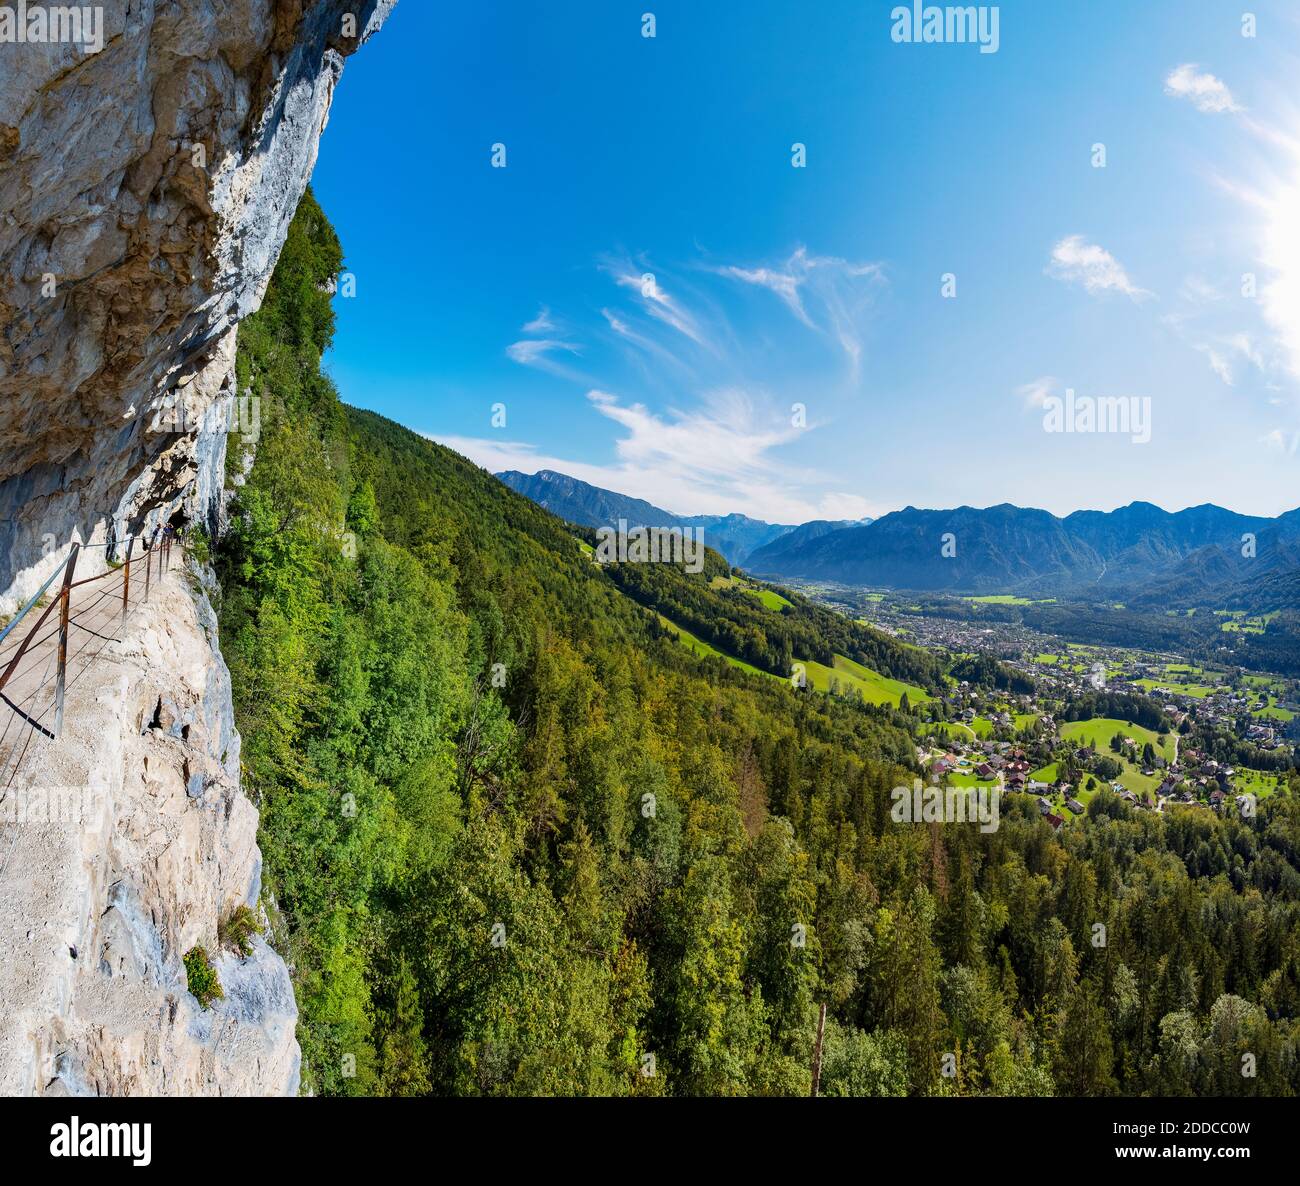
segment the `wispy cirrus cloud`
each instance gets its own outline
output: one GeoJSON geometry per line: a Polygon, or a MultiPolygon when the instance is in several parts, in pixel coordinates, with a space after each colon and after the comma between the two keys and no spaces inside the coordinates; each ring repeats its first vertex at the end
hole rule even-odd
{"type": "Polygon", "coordinates": [[[1268,450],[1288,456],[1294,456],[1300,446],[1300,432],[1293,431],[1287,432],[1280,428],[1275,428],[1260,438],[1260,443],[1265,446],[1268,450]]]}
{"type": "Polygon", "coordinates": [[[648,270],[638,273],[627,267],[611,269],[616,283],[621,287],[633,290],[640,295],[643,310],[652,317],[674,329],[705,349],[715,350],[715,346],[707,338],[696,316],[686,309],[680,301],[668,293],[660,283],[656,274],[648,270]]]}
{"type": "Polygon", "coordinates": [[[1261,372],[1265,371],[1266,363],[1260,349],[1250,334],[1243,330],[1229,335],[1217,337],[1211,341],[1199,343],[1197,349],[1206,356],[1213,371],[1227,386],[1235,386],[1237,375],[1236,363],[1243,361],[1261,372]]]}
{"type": "Polygon", "coordinates": [[[541,306],[537,315],[521,327],[523,333],[548,336],[534,337],[517,340],[508,345],[505,350],[507,357],[518,364],[541,370],[560,377],[581,381],[581,377],[557,359],[557,355],[569,354],[576,355],[582,353],[575,343],[556,335],[560,332],[560,328],[547,306],[541,306]]]}
{"type": "Polygon", "coordinates": [[[506,347],[506,354],[511,360],[520,364],[561,374],[568,374],[568,370],[555,362],[552,356],[559,353],[579,354],[578,347],[568,341],[549,339],[521,339],[506,347]]]}
{"type": "Polygon", "coordinates": [[[1066,282],[1080,284],[1090,295],[1102,295],[1112,292],[1120,293],[1138,302],[1153,295],[1133,282],[1125,269],[1109,251],[1097,244],[1088,242],[1082,235],[1072,234],[1060,240],[1054,245],[1047,271],[1051,275],[1066,282]]]}
{"type": "Polygon", "coordinates": [[[800,322],[812,329],[813,324],[804,307],[800,292],[801,278],[788,271],[781,271],[765,267],[745,268],[732,265],[716,269],[718,273],[751,284],[767,288],[778,296],[787,306],[800,322]]]}
{"type": "Polygon", "coordinates": [[[1059,380],[1054,376],[1042,376],[1023,385],[1016,389],[1016,395],[1030,408],[1040,408],[1044,406],[1047,398],[1060,386],[1059,380]]]}
{"type": "Polygon", "coordinates": [[[860,323],[873,295],[874,287],[885,280],[883,267],[877,263],[856,263],[836,257],[813,255],[801,244],[782,263],[751,266],[728,265],[712,268],[716,274],[771,291],[782,301],[799,322],[808,328],[828,334],[836,341],[850,362],[853,378],[857,379],[863,351],[860,323]],[[816,310],[816,317],[808,310],[811,304],[816,310]]]}
{"type": "Polygon", "coordinates": [[[1184,302],[1194,305],[1201,306],[1216,303],[1224,299],[1224,295],[1216,284],[1205,277],[1194,273],[1186,276],[1178,294],[1184,302]]]}
{"type": "Polygon", "coordinates": [[[545,454],[526,442],[452,436],[434,437],[494,473],[510,468],[530,473],[549,468],[593,484],[648,501],[675,513],[725,514],[738,511],[773,522],[798,523],[817,518],[854,519],[883,512],[860,495],[817,488],[825,478],[788,467],[774,454],[799,432],[771,404],[736,389],[711,392],[698,409],[662,413],[597,388],[586,393],[590,407],[622,429],[615,443],[616,463],[601,465],[545,454]]]}
{"type": "Polygon", "coordinates": [[[632,326],[626,317],[607,307],[602,307],[601,314],[609,328],[618,338],[634,346],[639,350],[665,363],[680,366],[680,361],[673,353],[647,333],[643,333],[632,326]]]}
{"type": "Polygon", "coordinates": [[[1164,81],[1165,95],[1191,102],[1201,112],[1217,114],[1242,112],[1243,108],[1239,105],[1224,82],[1209,72],[1201,71],[1197,64],[1187,63],[1178,66],[1167,75],[1164,81]]]}
{"type": "MultiPolygon", "coordinates": [[[[555,315],[545,303],[523,329],[527,335],[505,348],[512,361],[585,384],[588,407],[616,427],[613,464],[596,464],[547,455],[528,442],[462,437],[437,438],[491,470],[548,468],[685,513],[744,513],[793,524],[812,518],[857,518],[882,512],[863,497],[830,488],[834,480],[821,469],[800,469],[782,462],[781,451],[818,425],[807,413],[808,390],[820,393],[819,408],[828,407],[827,392],[843,384],[845,355],[855,379],[861,359],[863,326],[875,291],[884,278],[880,266],[815,255],[801,245],[777,262],[723,266],[693,260],[677,270],[657,267],[641,256],[605,256],[597,260],[597,271],[610,279],[619,296],[596,306],[600,316],[580,334],[571,318],[555,315]],[[789,332],[783,316],[758,300],[738,313],[738,284],[772,291],[797,322],[811,331],[792,360],[784,347],[789,332]],[[631,381],[656,402],[612,395],[631,381]],[[585,377],[565,366],[567,356],[582,353],[585,377]]],[[[588,416],[581,432],[588,441],[601,435],[588,416]]]]}
{"type": "MultiPolygon", "coordinates": [[[[1254,295],[1270,342],[1267,351],[1257,345],[1249,353],[1240,351],[1260,370],[1285,373],[1292,383],[1300,381],[1300,223],[1295,212],[1300,209],[1300,121],[1292,110],[1289,119],[1266,121],[1248,116],[1220,82],[1207,74],[1195,87],[1188,80],[1187,67],[1181,67],[1169,77],[1180,80],[1171,93],[1203,95],[1205,103],[1197,103],[1201,110],[1235,113],[1239,125],[1261,149],[1252,181],[1216,168],[1214,175],[1219,188],[1237,200],[1253,218],[1247,233],[1253,236],[1258,275],[1243,276],[1241,281],[1254,280],[1255,293],[1240,292],[1240,297],[1254,295]]],[[[1198,345],[1220,377],[1229,382],[1233,371],[1227,354],[1211,342],[1198,345]]],[[[1195,285],[1182,295],[1194,304],[1201,304],[1202,287],[1195,285]]]]}
{"type": "Polygon", "coordinates": [[[1300,381],[1300,219],[1296,216],[1300,207],[1300,148],[1284,157],[1275,180],[1257,203],[1263,214],[1256,252],[1264,274],[1258,294],[1263,316],[1281,352],[1286,370],[1293,381],[1300,381]]]}
{"type": "Polygon", "coordinates": [[[551,316],[551,310],[545,306],[540,306],[537,316],[522,326],[523,332],[531,334],[542,334],[554,332],[557,327],[551,316]]]}

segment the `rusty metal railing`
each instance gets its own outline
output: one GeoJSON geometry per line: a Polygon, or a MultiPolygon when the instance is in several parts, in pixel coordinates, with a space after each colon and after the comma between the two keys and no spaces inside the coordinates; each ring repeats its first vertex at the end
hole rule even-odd
{"type": "Polygon", "coordinates": [[[132,607],[148,599],[159,578],[170,568],[175,535],[171,527],[155,529],[147,541],[138,536],[128,537],[123,563],[91,577],[74,580],[79,558],[88,547],[74,542],[66,560],[0,632],[0,712],[8,710],[0,738],[0,789],[11,787],[35,738],[58,739],[63,729],[66,693],[109,643],[117,640],[132,607]]]}

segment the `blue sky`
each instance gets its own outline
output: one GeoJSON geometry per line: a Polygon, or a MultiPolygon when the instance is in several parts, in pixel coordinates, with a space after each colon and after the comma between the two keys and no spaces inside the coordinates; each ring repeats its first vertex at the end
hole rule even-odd
{"type": "Polygon", "coordinates": [[[1287,0],[1001,3],[997,53],[969,44],[896,44],[889,0],[755,0],[444,4],[403,0],[381,33],[348,63],[322,143],[314,189],[341,236],[357,295],[338,301],[338,334],[327,364],[347,402],[377,410],[497,470],[554,468],[683,513],[741,512],[782,522],[875,515],[905,506],[1022,504],[1064,513],[1145,499],[1172,509],[1208,501],[1267,515],[1300,505],[1300,105],[1300,13],[1287,0]],[[1150,442],[1119,433],[1047,433],[1043,403],[1072,389],[1081,397],[1149,400],[1150,442]],[[1242,36],[1243,7],[1256,14],[1256,36],[1242,36]],[[656,14],[656,37],[641,36],[645,11],[656,14]],[[792,167],[793,144],[806,145],[806,167],[792,167]],[[491,167],[496,143],[505,144],[506,168],[491,167]],[[1256,296],[1241,295],[1246,273],[1256,275],[1256,296]]]}

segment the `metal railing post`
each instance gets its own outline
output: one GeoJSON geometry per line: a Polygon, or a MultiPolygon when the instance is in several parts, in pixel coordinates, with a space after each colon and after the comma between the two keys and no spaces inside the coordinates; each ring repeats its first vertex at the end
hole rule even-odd
{"type": "Polygon", "coordinates": [[[80,548],[79,544],[74,542],[66,564],[60,596],[60,618],[56,696],[55,736],[60,737],[64,713],[64,699],[66,684],[67,650],[71,588],[73,575],[80,548]]]}
{"type": "Polygon", "coordinates": [[[129,607],[129,597],[131,573],[131,555],[134,541],[134,537],[128,537],[128,542],[124,567],[124,576],[122,616],[124,620],[127,616],[129,607]]]}
{"type": "Polygon", "coordinates": [[[150,592],[150,579],[151,575],[153,551],[157,540],[157,529],[156,529],[150,542],[145,557],[146,564],[145,575],[145,599],[148,599],[150,592]]]}

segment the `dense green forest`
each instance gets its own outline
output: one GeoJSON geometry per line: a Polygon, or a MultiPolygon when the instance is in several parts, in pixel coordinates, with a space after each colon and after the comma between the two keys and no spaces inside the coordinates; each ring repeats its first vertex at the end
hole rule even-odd
{"type": "MultiPolygon", "coordinates": [[[[686,580],[680,568],[662,564],[625,564],[608,566],[611,579],[630,598],[661,613],[723,651],[771,673],[789,677],[794,659],[808,659],[831,666],[837,652],[881,673],[937,691],[942,687],[942,664],[924,650],[903,643],[823,607],[792,591],[784,592],[789,604],[774,616],[740,590],[712,588],[710,579],[731,574],[731,567],[716,552],[706,551],[706,562],[699,580],[686,580]]],[[[595,532],[587,529],[578,532],[587,540],[596,540],[595,532]]]]}
{"type": "Polygon", "coordinates": [[[1055,836],[1028,799],[1005,806],[1000,829],[892,823],[890,789],[916,777],[912,718],[697,659],[667,638],[647,604],[672,604],[686,627],[722,640],[731,629],[773,670],[794,651],[848,654],[885,672],[933,687],[942,673],[930,656],[807,606],[770,614],[667,565],[600,568],[586,556],[573,530],[462,458],[376,415],[343,407],[319,364],[333,332],[330,291],[343,259],[337,238],[309,193],[295,219],[263,308],[240,327],[239,384],[261,398],[262,440],[215,556],[221,582],[221,643],[233,676],[246,790],[260,806],[266,906],[297,985],[305,1090],[323,1094],[808,1094],[819,1008],[827,1008],[820,1088],[824,1095],[1145,1093],[1293,1094],[1300,1086],[1300,815],[1294,795],[1265,800],[1257,817],[1136,813],[1107,792],[1091,801],[1088,820],[1055,836]]]}

